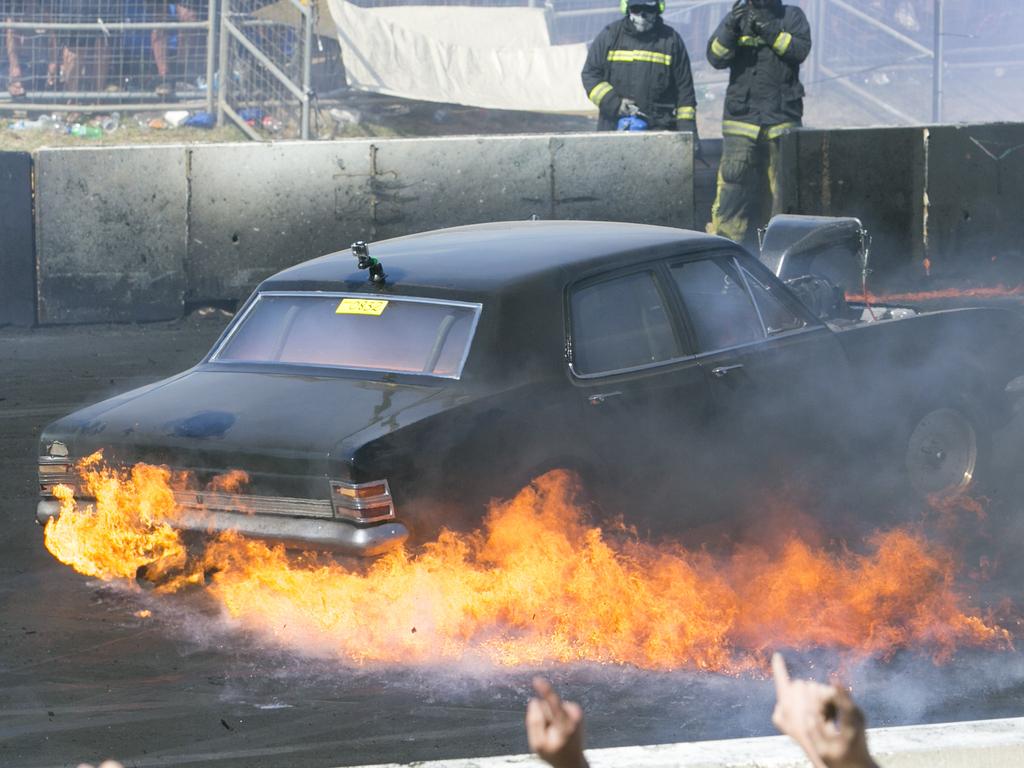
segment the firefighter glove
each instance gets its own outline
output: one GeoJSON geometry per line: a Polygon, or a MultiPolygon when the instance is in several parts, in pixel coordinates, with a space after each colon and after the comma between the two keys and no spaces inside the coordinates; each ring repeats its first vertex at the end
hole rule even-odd
{"type": "Polygon", "coordinates": [[[771,45],[782,31],[782,25],[780,21],[770,10],[759,8],[754,8],[750,10],[751,18],[751,27],[753,31],[770,45],[771,45]]]}
{"type": "Polygon", "coordinates": [[[738,36],[741,34],[744,22],[748,14],[749,8],[746,4],[737,3],[733,8],[727,17],[725,25],[727,29],[738,36]]]}
{"type": "Polygon", "coordinates": [[[618,110],[618,114],[622,116],[630,116],[637,115],[640,111],[636,102],[628,98],[622,98],[618,110]]]}

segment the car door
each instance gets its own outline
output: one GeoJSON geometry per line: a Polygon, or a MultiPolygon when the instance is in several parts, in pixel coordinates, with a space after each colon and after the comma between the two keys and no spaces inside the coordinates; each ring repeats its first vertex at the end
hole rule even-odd
{"type": "Polygon", "coordinates": [[[697,357],[706,373],[715,406],[714,434],[716,449],[736,462],[746,462],[746,470],[760,467],[772,471],[792,466],[789,458],[818,456],[835,433],[836,416],[844,406],[844,385],[850,380],[847,359],[833,333],[810,313],[770,273],[747,255],[727,251],[669,263],[670,278],[694,340],[697,357]]]}
{"type": "Polygon", "coordinates": [[[710,415],[711,402],[707,381],[683,328],[677,303],[670,299],[667,270],[659,263],[601,275],[569,287],[567,298],[569,372],[582,435],[601,462],[600,493],[621,507],[605,511],[624,513],[629,521],[651,531],[678,525],[678,509],[670,500],[678,497],[679,488],[696,470],[693,457],[700,449],[699,431],[710,415]]]}

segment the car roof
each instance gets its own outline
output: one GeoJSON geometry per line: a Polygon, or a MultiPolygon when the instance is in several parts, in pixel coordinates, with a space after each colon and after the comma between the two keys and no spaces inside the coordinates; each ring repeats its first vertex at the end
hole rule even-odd
{"type": "MultiPolygon", "coordinates": [[[[415,293],[427,288],[432,293],[480,295],[566,273],[576,275],[597,267],[613,268],[636,259],[638,252],[699,244],[720,246],[727,241],[701,233],[662,226],[612,222],[531,220],[469,225],[401,237],[370,244],[370,255],[380,260],[387,275],[388,289],[398,293],[415,293]]],[[[262,283],[261,290],[295,289],[314,284],[320,289],[332,284],[340,290],[374,290],[365,271],[358,270],[351,250],[347,249],[299,264],[272,276],[262,283]]]]}

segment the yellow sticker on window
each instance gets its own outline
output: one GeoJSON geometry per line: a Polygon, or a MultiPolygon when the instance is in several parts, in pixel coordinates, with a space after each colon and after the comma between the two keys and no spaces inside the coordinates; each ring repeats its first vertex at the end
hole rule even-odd
{"type": "Polygon", "coordinates": [[[336,309],[336,314],[380,316],[388,305],[389,300],[356,299],[354,298],[345,298],[340,303],[336,309]]]}

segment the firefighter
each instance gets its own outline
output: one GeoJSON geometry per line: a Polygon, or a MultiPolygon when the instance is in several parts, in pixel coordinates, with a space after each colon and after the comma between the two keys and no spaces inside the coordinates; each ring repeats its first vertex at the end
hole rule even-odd
{"type": "Polygon", "coordinates": [[[619,120],[624,117],[641,117],[650,129],[688,131],[696,133],[696,101],[688,52],[679,34],[664,22],[661,15],[665,7],[664,0],[652,3],[632,3],[628,0],[620,0],[623,18],[610,24],[601,31],[591,45],[581,75],[588,97],[599,109],[598,131],[616,130],[619,120]]]}
{"type": "Polygon", "coordinates": [[[781,4],[781,0],[739,0],[708,42],[707,58],[714,68],[731,70],[724,106],[723,131],[724,141],[716,197],[708,230],[738,242],[747,241],[751,222],[763,218],[769,207],[773,215],[780,212],[779,178],[779,141],[784,132],[801,125],[804,90],[799,78],[799,68],[811,50],[810,26],[801,8],[781,4]]]}

